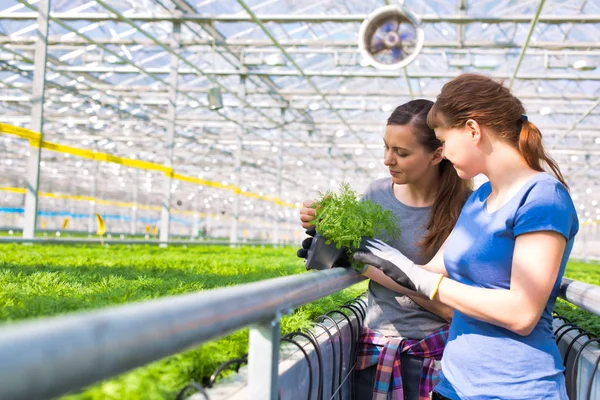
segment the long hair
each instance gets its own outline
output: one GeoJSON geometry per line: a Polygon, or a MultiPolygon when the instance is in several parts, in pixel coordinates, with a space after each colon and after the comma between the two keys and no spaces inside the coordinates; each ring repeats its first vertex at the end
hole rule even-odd
{"type": "MultiPolygon", "coordinates": [[[[471,180],[463,180],[457,174],[451,163],[444,158],[438,165],[439,171],[439,183],[430,217],[425,227],[428,231],[418,244],[423,255],[428,256],[434,255],[444,242],[451,232],[459,216],[463,205],[471,191],[471,180]]],[[[396,108],[388,119],[387,125],[395,125],[410,126],[412,133],[417,139],[420,145],[424,147],[427,152],[432,153],[443,145],[436,137],[434,130],[427,125],[427,116],[433,105],[432,101],[417,98],[396,108]]]]}
{"type": "Polygon", "coordinates": [[[463,126],[470,118],[476,121],[481,125],[491,127],[495,135],[513,145],[533,170],[540,171],[545,171],[545,164],[563,185],[568,188],[563,176],[556,162],[545,151],[540,130],[524,116],[525,112],[522,102],[511,93],[503,84],[483,75],[468,73],[459,76],[444,85],[427,117],[427,124],[432,128],[442,127],[447,128],[455,128],[463,126]]]}

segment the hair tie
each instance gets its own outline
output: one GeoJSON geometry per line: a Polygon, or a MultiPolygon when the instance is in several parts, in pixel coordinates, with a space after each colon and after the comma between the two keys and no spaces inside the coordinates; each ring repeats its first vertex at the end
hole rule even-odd
{"type": "Polygon", "coordinates": [[[520,122],[521,121],[523,122],[528,121],[528,119],[527,115],[523,114],[522,114],[520,118],[520,122]]]}

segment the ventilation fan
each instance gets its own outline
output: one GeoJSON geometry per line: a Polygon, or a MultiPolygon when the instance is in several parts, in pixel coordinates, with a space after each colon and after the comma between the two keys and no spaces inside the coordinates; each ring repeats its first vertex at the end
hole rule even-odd
{"type": "Polygon", "coordinates": [[[372,66],[381,69],[398,69],[406,66],[414,60],[422,48],[424,39],[423,30],[419,27],[420,22],[411,13],[399,6],[391,5],[379,8],[369,15],[367,19],[363,21],[358,36],[358,43],[361,54],[372,66]]]}

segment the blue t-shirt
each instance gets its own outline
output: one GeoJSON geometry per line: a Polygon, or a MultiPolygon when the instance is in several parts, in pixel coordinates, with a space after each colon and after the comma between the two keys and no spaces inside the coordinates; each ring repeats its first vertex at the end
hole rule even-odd
{"type": "Polygon", "coordinates": [[[564,380],[562,360],[552,332],[552,312],[564,272],[578,228],[578,219],[575,208],[567,190],[557,179],[546,173],[539,173],[531,178],[510,201],[494,212],[487,212],[486,202],[492,187],[488,181],[472,194],[464,206],[444,251],[444,262],[450,278],[467,285],[493,289],[510,289],[511,269],[516,237],[521,234],[539,231],[554,231],[563,235],[567,241],[558,276],[548,302],[539,321],[530,335],[522,336],[503,328],[471,317],[455,310],[442,362],[441,379],[435,390],[446,397],[453,399],[567,399],[564,380]]]}

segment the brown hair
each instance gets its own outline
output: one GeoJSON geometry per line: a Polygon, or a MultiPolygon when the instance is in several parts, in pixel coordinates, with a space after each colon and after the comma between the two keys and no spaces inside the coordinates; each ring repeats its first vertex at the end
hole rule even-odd
{"type": "Polygon", "coordinates": [[[561,183],[568,187],[556,162],[546,152],[543,145],[541,132],[525,115],[525,110],[520,100],[514,96],[501,82],[497,82],[486,76],[477,74],[467,73],[459,76],[444,85],[427,117],[427,124],[432,128],[442,127],[447,128],[455,128],[464,126],[468,119],[473,119],[481,125],[491,127],[497,137],[503,139],[515,147],[533,170],[544,171],[543,164],[547,165],[561,183]]]}
{"type": "MultiPolygon", "coordinates": [[[[431,215],[425,227],[428,231],[419,243],[422,255],[429,256],[434,255],[450,234],[458,218],[463,205],[471,191],[471,181],[461,179],[457,174],[451,163],[444,158],[439,164],[439,185],[433,205],[431,215]]],[[[408,125],[420,144],[430,153],[441,147],[442,143],[437,139],[434,130],[427,125],[427,116],[433,105],[432,101],[417,98],[396,108],[388,119],[387,125],[408,125]]]]}

